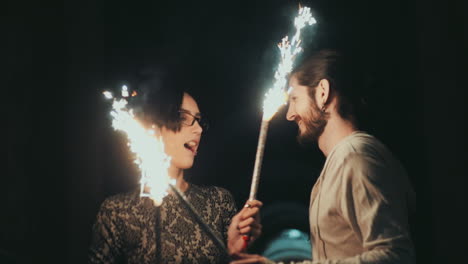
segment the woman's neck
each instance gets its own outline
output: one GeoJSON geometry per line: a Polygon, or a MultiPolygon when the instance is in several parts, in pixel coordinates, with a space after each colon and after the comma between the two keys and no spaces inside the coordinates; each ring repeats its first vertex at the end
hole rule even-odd
{"type": "Polygon", "coordinates": [[[177,168],[171,165],[169,168],[168,173],[169,173],[169,177],[176,180],[176,186],[180,191],[185,192],[188,188],[188,184],[185,180],[183,176],[184,176],[184,170],[179,168],[177,168]]]}

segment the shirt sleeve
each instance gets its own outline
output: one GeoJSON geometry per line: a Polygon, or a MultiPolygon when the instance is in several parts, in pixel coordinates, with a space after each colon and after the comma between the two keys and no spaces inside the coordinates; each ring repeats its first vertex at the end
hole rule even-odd
{"type": "Polygon", "coordinates": [[[120,233],[121,229],[119,227],[116,212],[113,208],[112,203],[107,200],[103,202],[97,215],[96,220],[93,226],[91,243],[88,254],[88,263],[115,263],[121,254],[121,237],[120,233]]]}

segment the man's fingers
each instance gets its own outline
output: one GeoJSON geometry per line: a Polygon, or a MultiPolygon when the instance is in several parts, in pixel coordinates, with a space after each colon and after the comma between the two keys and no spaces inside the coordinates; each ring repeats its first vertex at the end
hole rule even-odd
{"type": "Polygon", "coordinates": [[[231,256],[235,261],[229,262],[232,264],[238,264],[257,263],[265,263],[265,258],[259,255],[254,254],[238,253],[231,256]]]}
{"type": "Polygon", "coordinates": [[[250,264],[261,263],[259,264],[264,263],[261,259],[259,259],[249,258],[249,259],[236,260],[229,263],[232,264],[250,264]]]}

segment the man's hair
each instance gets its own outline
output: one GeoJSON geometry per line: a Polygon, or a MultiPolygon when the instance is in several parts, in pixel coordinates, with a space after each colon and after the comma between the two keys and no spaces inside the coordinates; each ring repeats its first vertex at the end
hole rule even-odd
{"type": "Polygon", "coordinates": [[[358,91],[363,84],[359,82],[360,77],[359,70],[351,64],[351,59],[338,51],[330,49],[322,49],[305,58],[292,72],[291,76],[296,77],[299,84],[308,87],[308,93],[311,99],[315,101],[315,90],[321,80],[326,79],[330,84],[330,95],[328,100],[331,100],[335,95],[337,98],[337,108],[339,115],[343,118],[352,122],[356,123],[356,109],[360,100],[360,93],[358,91]]]}

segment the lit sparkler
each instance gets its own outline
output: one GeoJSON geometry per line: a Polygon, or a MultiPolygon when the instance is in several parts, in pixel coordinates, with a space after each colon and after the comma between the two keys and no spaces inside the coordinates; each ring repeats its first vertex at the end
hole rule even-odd
{"type": "MultiPolygon", "coordinates": [[[[201,227],[211,238],[216,245],[228,256],[228,252],[222,240],[204,221],[182,192],[175,186],[175,180],[170,178],[168,174],[168,170],[170,163],[170,157],[165,154],[163,142],[155,136],[154,129],[147,130],[135,117],[132,109],[127,106],[128,102],[125,98],[129,97],[129,92],[127,86],[123,85],[121,93],[122,99],[115,98],[110,91],[104,91],[103,94],[107,99],[113,99],[111,115],[113,117],[112,124],[114,129],[124,132],[127,136],[130,149],[137,157],[135,162],[139,167],[141,174],[140,187],[141,185],[140,197],[148,197],[152,199],[155,205],[160,206],[163,199],[167,194],[167,192],[170,188],[179,199],[186,207],[201,227]]],[[[137,96],[134,90],[130,96],[137,96]]]]}
{"type": "Polygon", "coordinates": [[[272,88],[269,89],[265,96],[265,99],[263,105],[263,115],[257,149],[253,175],[252,180],[249,198],[249,200],[255,200],[259,182],[259,178],[264,151],[264,149],[269,123],[272,118],[281,106],[286,104],[288,95],[285,90],[288,80],[288,74],[292,71],[295,58],[302,51],[301,42],[301,31],[305,26],[315,24],[316,20],[312,15],[309,7],[300,7],[298,14],[294,21],[296,32],[290,42],[288,36],[285,36],[278,45],[279,49],[280,49],[281,59],[275,74],[275,81],[272,88]]]}
{"type": "Polygon", "coordinates": [[[135,117],[132,109],[127,106],[128,102],[125,98],[129,97],[129,92],[127,86],[122,86],[122,98],[117,99],[108,91],[102,92],[107,99],[113,99],[111,115],[112,117],[112,125],[114,129],[124,132],[128,139],[128,145],[131,151],[136,154],[136,158],[135,162],[138,166],[141,172],[140,185],[140,197],[150,197],[155,204],[159,206],[166,195],[169,185],[175,181],[169,177],[168,170],[170,163],[170,157],[165,154],[163,142],[155,136],[154,130],[145,128],[135,117]]]}

